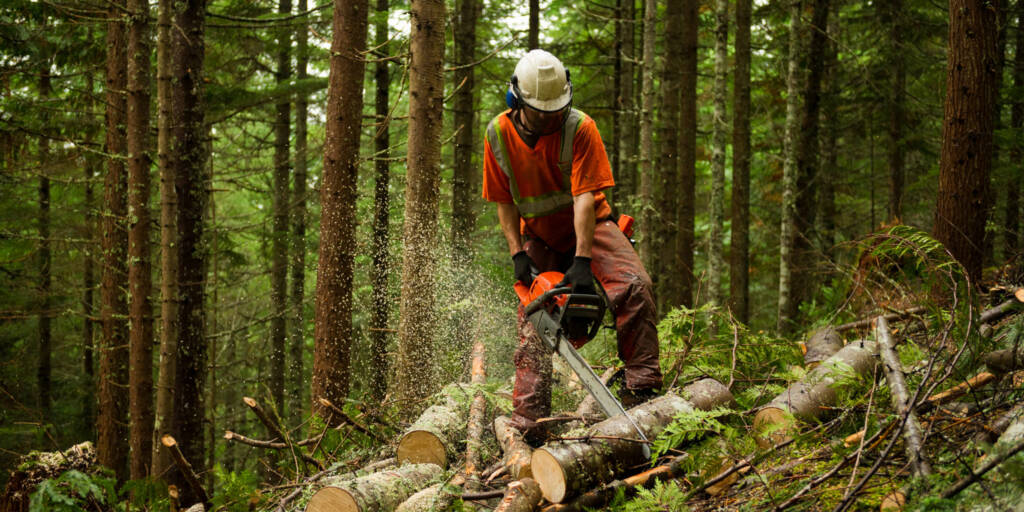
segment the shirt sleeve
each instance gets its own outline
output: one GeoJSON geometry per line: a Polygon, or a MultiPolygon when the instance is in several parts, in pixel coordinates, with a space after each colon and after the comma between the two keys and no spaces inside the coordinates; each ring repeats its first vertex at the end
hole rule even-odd
{"type": "Polygon", "coordinates": [[[588,192],[595,192],[611,187],[615,184],[606,151],[594,120],[587,115],[581,123],[574,139],[572,178],[572,195],[576,196],[588,192]]]}
{"type": "Polygon", "coordinates": [[[484,199],[491,202],[506,203],[513,203],[514,201],[510,190],[509,179],[500,168],[495,157],[489,142],[485,136],[484,148],[483,183],[483,188],[482,195],[484,199]]]}

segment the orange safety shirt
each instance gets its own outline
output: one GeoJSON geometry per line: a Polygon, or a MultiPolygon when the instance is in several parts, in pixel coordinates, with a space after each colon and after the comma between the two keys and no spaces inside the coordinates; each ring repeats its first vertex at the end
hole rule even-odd
{"type": "Polygon", "coordinates": [[[566,126],[561,131],[540,137],[534,147],[529,147],[515,131],[509,109],[497,116],[488,127],[484,145],[483,198],[492,202],[518,204],[522,218],[521,231],[524,235],[539,238],[555,251],[568,252],[575,248],[574,214],[571,197],[588,192],[595,192],[595,218],[599,220],[610,216],[611,208],[601,190],[614,186],[614,181],[604,145],[593,118],[573,108],[567,117],[566,126]],[[563,154],[562,140],[563,136],[573,136],[570,163],[563,154]],[[502,147],[492,147],[492,139],[497,141],[502,147]]]}

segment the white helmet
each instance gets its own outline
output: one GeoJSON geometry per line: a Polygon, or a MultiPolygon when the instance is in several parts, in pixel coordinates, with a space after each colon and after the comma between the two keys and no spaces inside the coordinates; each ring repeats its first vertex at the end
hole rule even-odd
{"type": "Polygon", "coordinates": [[[521,58],[516,67],[511,82],[511,89],[517,101],[525,104],[537,110],[547,112],[555,112],[563,109],[570,104],[572,97],[572,87],[568,71],[558,59],[549,52],[535,48],[521,58]]]}

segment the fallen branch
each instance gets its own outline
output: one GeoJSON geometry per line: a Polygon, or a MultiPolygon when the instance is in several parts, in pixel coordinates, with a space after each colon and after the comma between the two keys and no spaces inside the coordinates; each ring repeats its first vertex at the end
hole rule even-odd
{"type": "Polygon", "coordinates": [[[682,502],[686,502],[701,492],[727,479],[734,473],[759,463],[776,451],[787,446],[795,440],[791,438],[774,445],[769,449],[755,456],[745,458],[719,474],[700,485],[692,489],[683,497],[682,502]]]}
{"type": "MultiPolygon", "coordinates": [[[[907,317],[925,312],[926,308],[919,306],[902,311],[883,315],[886,321],[894,321],[903,319],[907,317]]],[[[871,317],[848,323],[835,327],[836,331],[840,332],[852,329],[866,328],[871,326],[876,317],[871,317]]]]}
{"type": "Polygon", "coordinates": [[[320,398],[319,403],[330,410],[334,414],[343,422],[351,426],[356,430],[368,437],[382,443],[388,443],[389,441],[379,434],[365,427],[354,420],[350,417],[339,407],[335,405],[326,398],[320,398]]]}
{"type": "Polygon", "coordinates": [[[996,375],[988,372],[983,372],[945,391],[933,395],[927,398],[926,403],[927,407],[942,405],[962,396],[967,393],[996,380],[996,375]]]}
{"type": "Polygon", "coordinates": [[[184,456],[179,447],[175,439],[169,434],[164,434],[161,439],[161,443],[169,450],[175,463],[179,470],[185,478],[190,487],[199,499],[202,504],[210,503],[210,498],[201,483],[198,476],[189,462],[184,456]]]}
{"type": "Polygon", "coordinates": [[[467,489],[473,491],[479,487],[478,467],[480,463],[482,444],[481,438],[483,433],[486,408],[486,402],[483,392],[479,387],[486,383],[485,360],[485,348],[483,342],[478,339],[474,342],[471,375],[471,383],[478,388],[471,403],[467,428],[466,461],[464,473],[467,478],[467,489]]]}
{"type": "MultiPolygon", "coordinates": [[[[231,441],[255,447],[269,449],[284,449],[288,447],[287,443],[253,439],[231,431],[225,431],[223,438],[228,441],[231,441]]],[[[299,446],[306,446],[314,444],[320,440],[322,436],[317,434],[317,436],[299,441],[294,445],[299,446]]]]}
{"type": "Polygon", "coordinates": [[[1020,440],[1008,450],[1003,451],[996,455],[991,457],[985,464],[967,476],[963,478],[944,490],[940,496],[944,499],[952,498],[978,480],[989,471],[1000,465],[1006,460],[1024,449],[1024,440],[1020,440]]]}
{"type": "Polygon", "coordinates": [[[883,362],[883,368],[889,387],[893,409],[900,415],[906,415],[906,420],[903,426],[902,431],[905,441],[905,450],[910,463],[913,474],[918,477],[925,477],[931,474],[931,469],[923,453],[922,432],[920,423],[913,409],[912,399],[908,391],[898,354],[895,349],[895,344],[889,331],[888,324],[884,317],[879,316],[876,321],[876,336],[880,355],[883,362]]]}

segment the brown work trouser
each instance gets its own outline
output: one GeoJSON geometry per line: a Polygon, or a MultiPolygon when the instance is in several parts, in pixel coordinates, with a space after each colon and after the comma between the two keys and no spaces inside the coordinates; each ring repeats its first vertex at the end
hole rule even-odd
{"type": "MultiPolygon", "coordinates": [[[[656,325],[656,312],[651,280],[630,242],[613,221],[597,221],[592,250],[592,272],[605,290],[616,323],[618,355],[625,364],[625,383],[627,388],[635,390],[660,387],[662,383],[656,325]]],[[[537,430],[536,419],[550,415],[551,391],[551,351],[525,317],[523,307],[519,306],[518,328],[520,343],[514,355],[516,374],[513,396],[513,424],[521,430],[537,430]]],[[[557,253],[537,238],[529,238],[523,248],[541,271],[566,271],[573,261],[573,253],[557,253]]]]}

